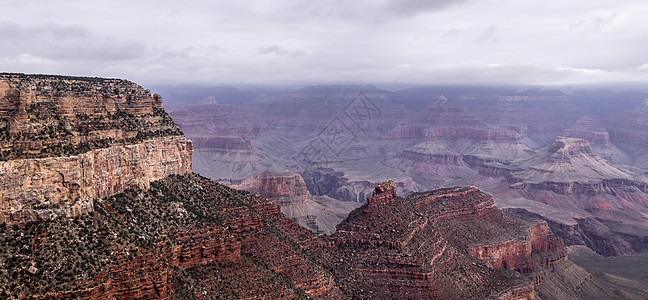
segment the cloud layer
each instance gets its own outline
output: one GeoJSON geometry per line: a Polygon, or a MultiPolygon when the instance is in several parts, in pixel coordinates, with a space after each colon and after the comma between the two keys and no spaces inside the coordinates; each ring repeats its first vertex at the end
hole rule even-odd
{"type": "Polygon", "coordinates": [[[5,2],[0,19],[0,72],[52,73],[126,78],[145,84],[197,83],[202,84],[297,84],[344,83],[465,84],[558,84],[644,82],[648,79],[648,37],[644,32],[647,27],[648,3],[642,0],[609,1],[605,0],[548,2],[537,0],[451,0],[313,1],[299,0],[271,1],[150,1],[18,0],[5,2]]]}

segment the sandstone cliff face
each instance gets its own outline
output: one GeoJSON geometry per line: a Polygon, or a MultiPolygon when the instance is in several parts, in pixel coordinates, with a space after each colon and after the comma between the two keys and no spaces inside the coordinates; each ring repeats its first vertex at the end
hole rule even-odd
{"type": "Polygon", "coordinates": [[[93,150],[76,156],[32,159],[19,159],[0,162],[0,193],[1,203],[0,222],[17,223],[50,219],[62,215],[70,218],[92,210],[92,199],[97,199],[120,192],[128,188],[145,189],[149,187],[150,182],[164,178],[172,174],[185,174],[191,172],[192,144],[183,138],[162,138],[133,145],[119,146],[93,150]]]}
{"type": "Polygon", "coordinates": [[[310,194],[303,179],[299,174],[287,172],[282,173],[278,173],[267,171],[251,177],[243,181],[241,185],[236,187],[260,195],[265,198],[273,200],[282,206],[303,203],[311,198],[310,194]]]}
{"type": "Polygon", "coordinates": [[[532,273],[536,267],[534,265],[539,265],[543,267],[548,267],[559,261],[567,261],[567,251],[562,240],[556,237],[549,228],[546,222],[541,222],[533,225],[529,228],[530,234],[525,238],[517,240],[512,240],[491,244],[477,244],[472,247],[472,252],[475,257],[488,261],[495,268],[513,269],[523,274],[532,273]]]}
{"type": "Polygon", "coordinates": [[[92,201],[130,188],[147,189],[151,182],[173,174],[185,174],[191,172],[193,148],[162,108],[161,97],[131,82],[117,79],[85,78],[45,75],[0,74],[0,222],[17,223],[48,220],[60,216],[74,217],[92,211],[93,207],[92,201]]]}

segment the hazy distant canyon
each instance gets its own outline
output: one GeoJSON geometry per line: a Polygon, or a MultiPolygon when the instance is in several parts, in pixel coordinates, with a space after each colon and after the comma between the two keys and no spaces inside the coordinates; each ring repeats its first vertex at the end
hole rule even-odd
{"type": "MultiPolygon", "coordinates": [[[[194,145],[193,171],[228,185],[238,186],[249,177],[256,178],[265,171],[299,175],[300,188],[304,182],[308,190],[295,193],[316,197],[325,196],[332,201],[364,203],[376,184],[393,178],[399,195],[449,186],[476,186],[493,195],[498,206],[520,214],[542,217],[568,245],[584,245],[603,255],[624,255],[648,251],[648,105],[645,94],[604,90],[594,91],[567,91],[546,89],[472,88],[416,88],[395,92],[385,91],[372,86],[313,86],[277,95],[260,94],[253,100],[237,104],[219,104],[219,99],[211,97],[189,104],[167,106],[170,115],[194,145]]],[[[323,216],[303,207],[297,219],[313,221],[323,216]]],[[[319,232],[332,232],[335,228],[320,226],[319,232]]]]}

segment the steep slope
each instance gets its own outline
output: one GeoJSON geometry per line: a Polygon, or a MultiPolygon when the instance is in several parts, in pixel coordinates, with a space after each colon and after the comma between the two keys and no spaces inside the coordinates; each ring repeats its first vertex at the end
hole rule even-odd
{"type": "Polygon", "coordinates": [[[0,262],[4,265],[0,282],[0,291],[11,298],[55,298],[130,299],[242,298],[258,297],[281,298],[302,298],[309,294],[313,296],[339,297],[331,276],[302,253],[299,244],[313,237],[309,232],[282,216],[277,205],[272,202],[242,191],[233,190],[194,174],[173,176],[153,183],[149,190],[131,190],[94,202],[94,213],[70,219],[62,218],[42,223],[31,223],[23,227],[1,225],[0,236],[3,240],[0,262]]]}
{"type": "Polygon", "coordinates": [[[151,182],[171,175],[191,172],[192,156],[192,143],[186,140],[182,133],[163,109],[161,97],[129,81],[114,79],[88,78],[45,75],[0,74],[0,170],[0,222],[17,223],[48,220],[60,216],[73,217],[93,210],[92,200],[120,192],[128,188],[148,188],[151,182]]]}
{"type": "Polygon", "coordinates": [[[326,196],[315,196],[311,195],[307,188],[303,178],[299,174],[287,172],[279,173],[265,171],[265,172],[251,176],[244,180],[241,185],[232,187],[248,191],[273,201],[280,205],[282,213],[287,217],[304,227],[314,232],[329,234],[333,233],[337,224],[344,220],[350,211],[361,205],[356,202],[345,202],[333,199],[326,196]]]}

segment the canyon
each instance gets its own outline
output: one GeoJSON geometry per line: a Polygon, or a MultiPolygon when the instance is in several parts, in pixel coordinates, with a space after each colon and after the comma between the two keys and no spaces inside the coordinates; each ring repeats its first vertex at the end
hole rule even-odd
{"type": "Polygon", "coordinates": [[[195,150],[197,158],[215,154],[232,159],[194,161],[194,170],[218,169],[218,176],[204,175],[225,184],[238,185],[246,178],[265,171],[298,173],[302,176],[310,193],[315,196],[325,196],[342,201],[364,203],[378,183],[392,179],[400,195],[449,186],[476,186],[493,195],[498,206],[519,214],[543,218],[555,232],[570,245],[585,245],[602,255],[629,255],[645,252],[646,223],[646,179],[644,126],[648,102],[645,93],[606,91],[536,89],[423,87],[391,92],[371,86],[312,86],[277,95],[259,95],[255,100],[238,104],[211,104],[212,110],[237,110],[242,117],[228,118],[223,114],[208,114],[204,104],[177,105],[169,112],[188,136],[200,137],[217,133],[194,132],[193,122],[201,122],[203,128],[219,126],[218,135],[246,147],[229,150],[230,144],[224,141],[195,150]]]}
{"type": "MultiPolygon", "coordinates": [[[[640,151],[630,143],[616,146],[616,138],[631,125],[611,122],[619,133],[598,134],[608,129],[590,117],[574,118],[570,97],[516,95],[492,96],[494,107],[502,107],[497,118],[489,118],[490,106],[475,112],[462,104],[483,105],[473,97],[436,95],[408,102],[408,96],[430,93],[414,89],[399,94],[367,86],[330,86],[310,87],[280,95],[260,95],[248,105],[222,104],[212,97],[165,111],[161,97],[131,82],[117,79],[2,73],[0,77],[0,125],[1,129],[0,208],[0,298],[60,299],[313,298],[323,299],[390,298],[572,299],[613,298],[632,299],[645,297],[645,291],[593,274],[569,260],[567,245],[581,245],[607,255],[632,255],[645,250],[642,238],[645,180],[640,151]],[[525,119],[525,125],[515,128],[505,114],[521,114],[531,106],[533,111],[557,107],[566,113],[548,118],[525,119]],[[549,137],[564,128],[546,125],[570,117],[562,133],[579,137],[549,137]],[[601,157],[596,151],[600,145],[613,150],[601,157]],[[625,159],[629,165],[621,165],[612,158],[625,159]],[[582,138],[598,137],[592,144],[582,138]]],[[[625,133],[641,145],[641,134],[625,133]]],[[[642,117],[619,111],[627,119],[642,117]]]]}

